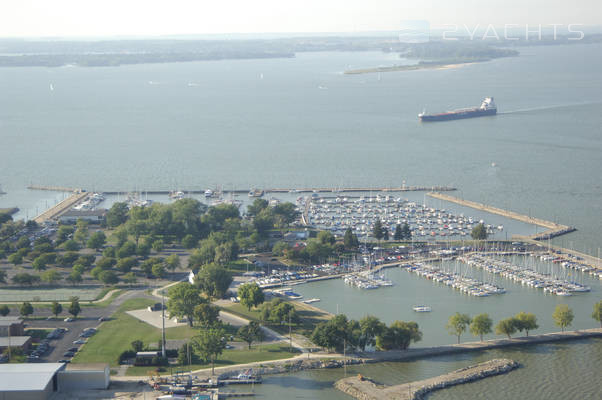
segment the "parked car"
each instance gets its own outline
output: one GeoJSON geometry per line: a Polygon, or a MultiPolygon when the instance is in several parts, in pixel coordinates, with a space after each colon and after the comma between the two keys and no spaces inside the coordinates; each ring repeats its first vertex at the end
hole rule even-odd
{"type": "Polygon", "coordinates": [[[71,347],[73,348],[69,348],[68,351],[71,352],[75,353],[79,350],[78,349],[77,347],[71,347]]]}
{"type": "Polygon", "coordinates": [[[78,340],[73,341],[73,344],[82,344],[86,343],[86,340],[82,339],[78,339],[78,340]]]}
{"type": "Polygon", "coordinates": [[[68,317],[64,319],[64,322],[72,322],[74,319],[70,317],[68,317]]]}
{"type": "Polygon", "coordinates": [[[70,358],[74,356],[76,354],[70,351],[68,351],[63,354],[64,357],[68,357],[70,358]]]}

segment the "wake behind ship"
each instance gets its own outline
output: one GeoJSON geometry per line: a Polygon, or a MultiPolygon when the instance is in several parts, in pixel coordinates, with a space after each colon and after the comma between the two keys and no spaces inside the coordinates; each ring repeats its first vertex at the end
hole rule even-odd
{"type": "Polygon", "coordinates": [[[493,97],[486,97],[479,107],[469,108],[450,111],[444,113],[432,114],[420,113],[418,116],[422,122],[428,122],[443,121],[459,119],[471,118],[494,115],[498,112],[493,97]]]}

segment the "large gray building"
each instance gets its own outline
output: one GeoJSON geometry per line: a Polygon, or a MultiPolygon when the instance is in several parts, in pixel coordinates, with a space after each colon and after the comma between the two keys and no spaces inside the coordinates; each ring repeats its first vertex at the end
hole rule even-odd
{"type": "Polygon", "coordinates": [[[29,363],[25,364],[0,364],[0,400],[48,400],[55,391],[65,392],[94,389],[107,389],[110,383],[110,372],[108,364],[77,364],[69,365],[62,363],[29,363]]]}

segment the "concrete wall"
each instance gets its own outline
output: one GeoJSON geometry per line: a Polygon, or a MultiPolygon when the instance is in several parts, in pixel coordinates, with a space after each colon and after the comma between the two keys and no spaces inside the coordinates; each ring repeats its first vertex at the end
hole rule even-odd
{"type": "Polygon", "coordinates": [[[58,387],[60,392],[75,390],[98,389],[107,389],[110,382],[110,375],[108,367],[104,370],[91,370],[71,371],[67,370],[58,372],[58,387]]]}

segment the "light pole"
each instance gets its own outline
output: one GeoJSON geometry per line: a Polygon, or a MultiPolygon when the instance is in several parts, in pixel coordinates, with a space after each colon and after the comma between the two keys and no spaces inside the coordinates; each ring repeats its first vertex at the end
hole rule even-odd
{"type": "Polygon", "coordinates": [[[165,328],[165,313],[164,296],[164,292],[163,290],[161,291],[162,297],[162,357],[165,358],[166,356],[166,352],[165,345],[166,347],[165,328]]]}

